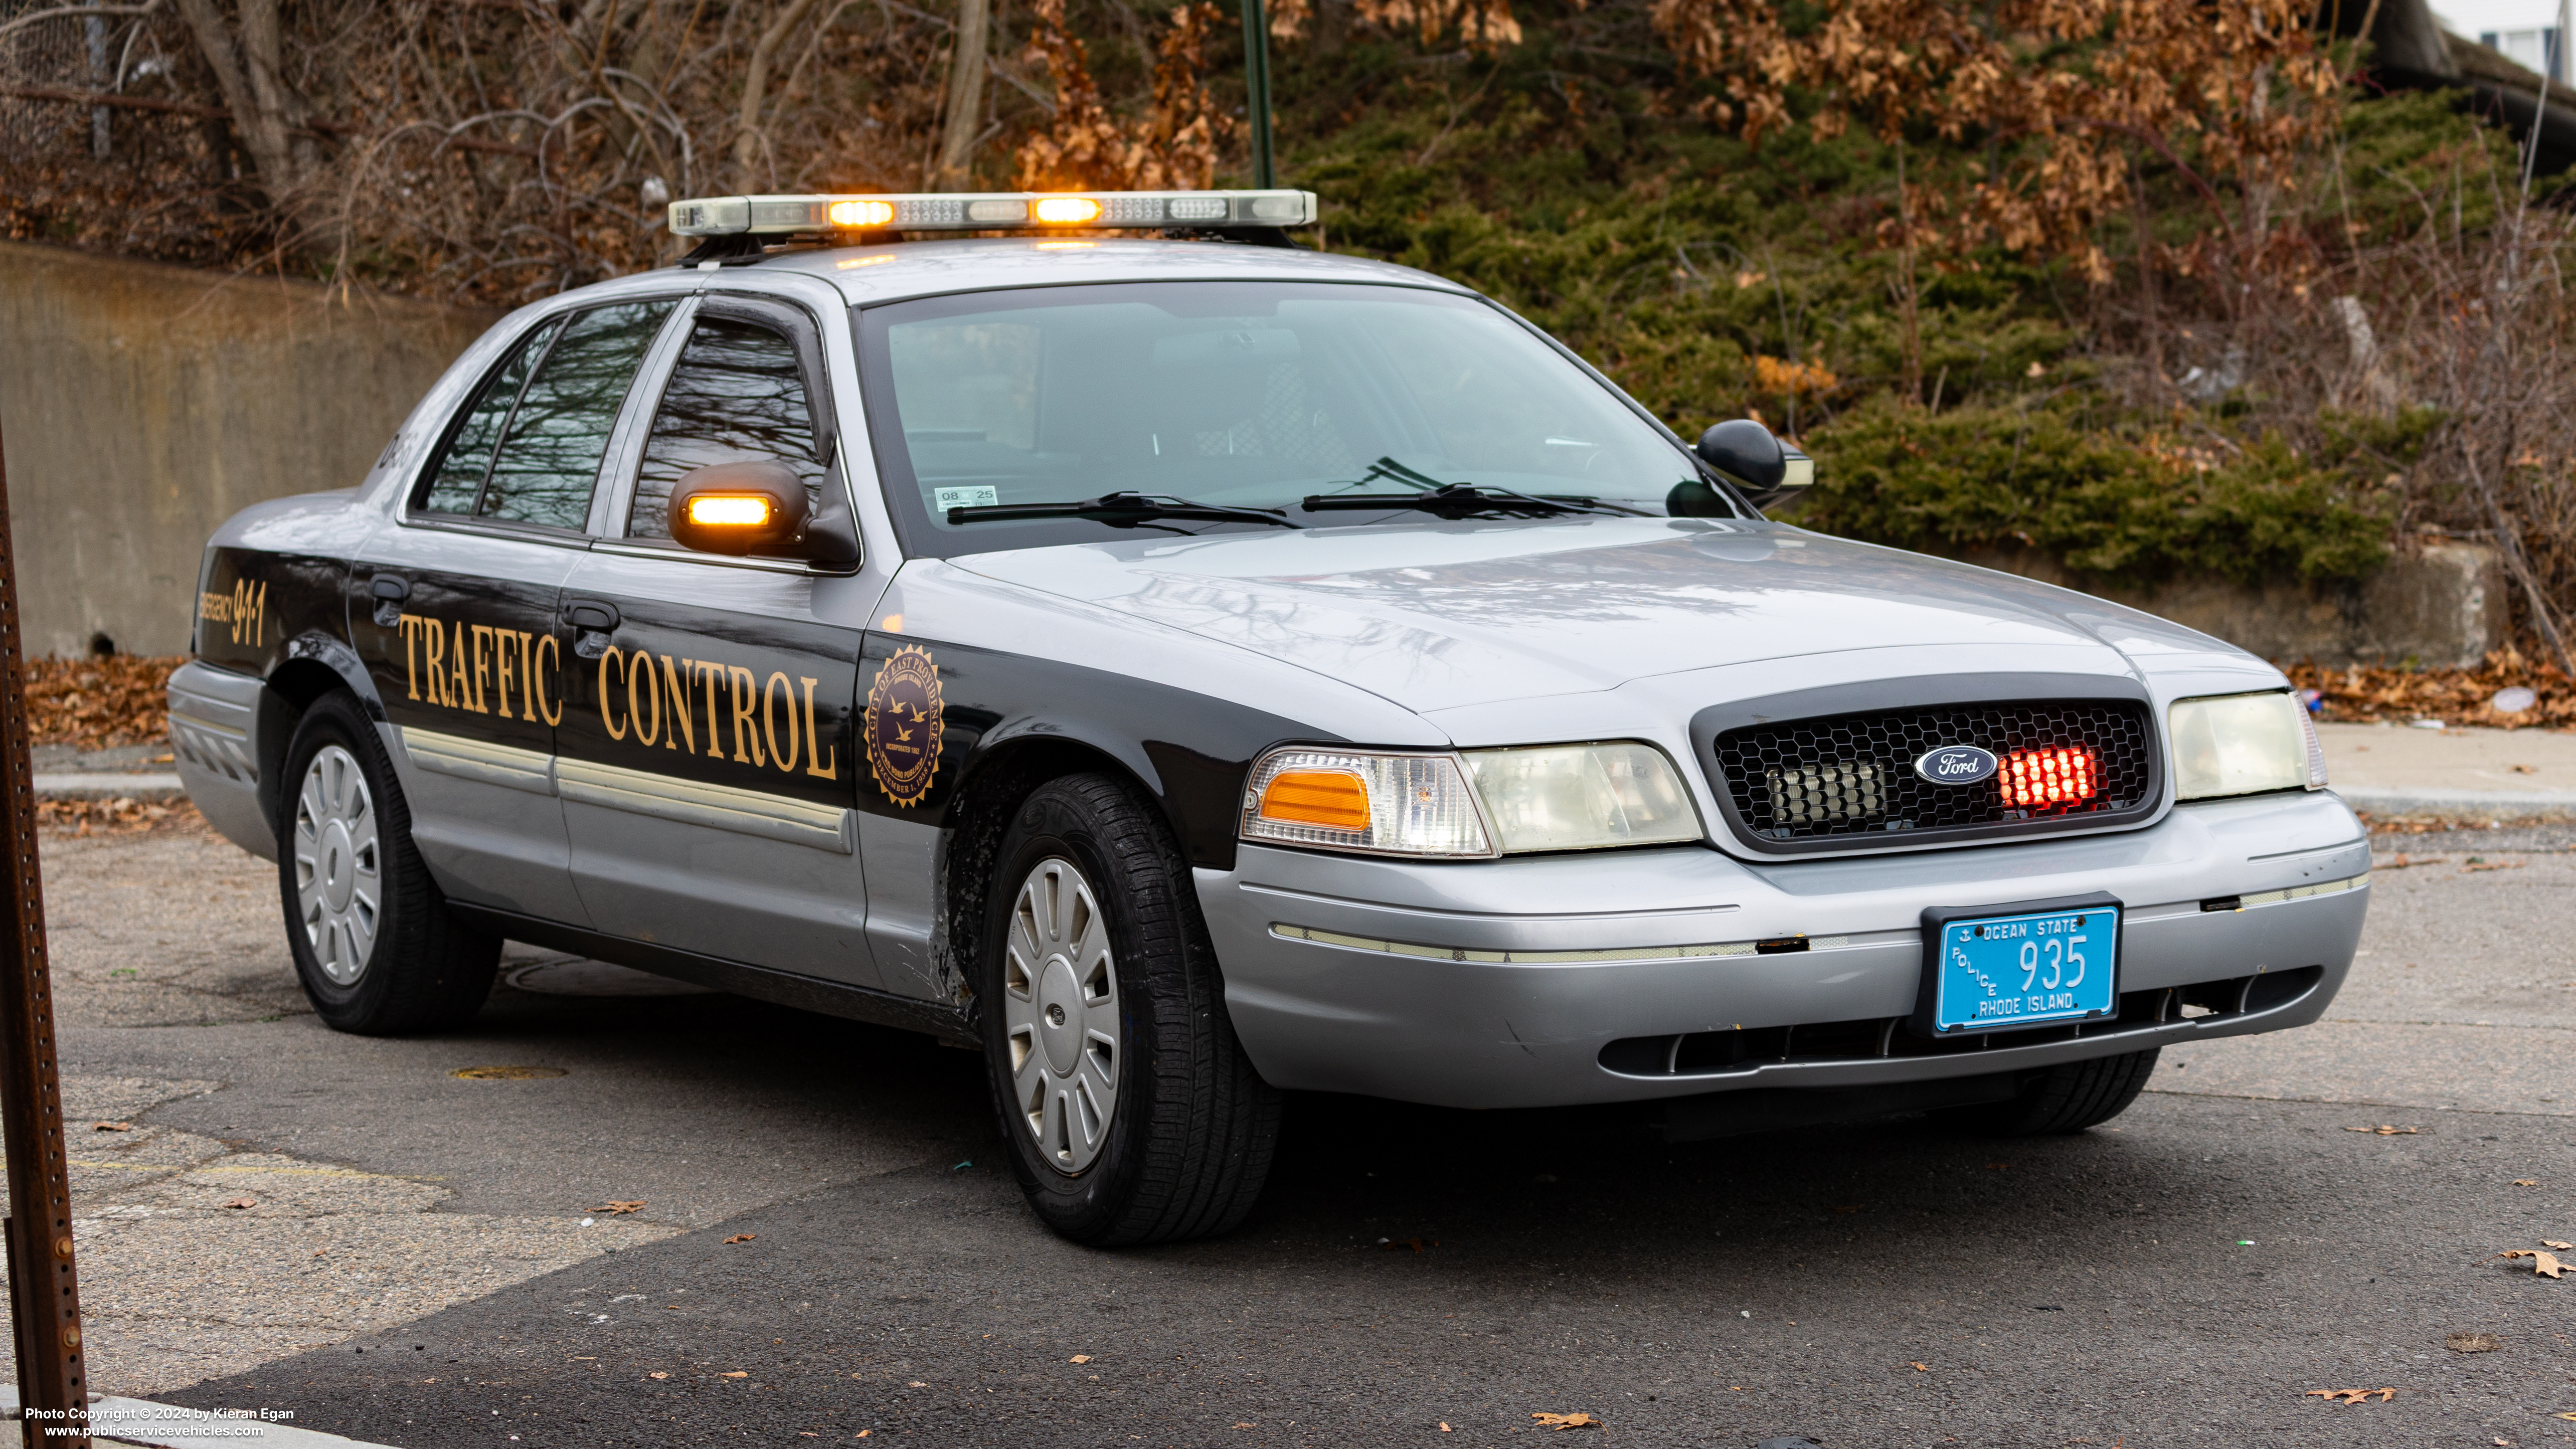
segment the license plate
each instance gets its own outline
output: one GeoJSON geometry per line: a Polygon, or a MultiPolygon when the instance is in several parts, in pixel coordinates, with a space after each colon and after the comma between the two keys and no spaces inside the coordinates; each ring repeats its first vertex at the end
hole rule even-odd
{"type": "Polygon", "coordinates": [[[1918,1024],[1939,1035],[2018,1029],[2112,1016],[2116,1009],[2116,971],[2121,905],[2107,899],[2044,903],[2045,909],[1995,908],[1927,911],[1926,928],[1939,931],[1924,983],[1930,1010],[1917,1015],[1918,1024]]]}

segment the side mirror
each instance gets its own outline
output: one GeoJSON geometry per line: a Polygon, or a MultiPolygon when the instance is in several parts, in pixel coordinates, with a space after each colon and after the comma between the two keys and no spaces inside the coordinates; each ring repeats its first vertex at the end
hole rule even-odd
{"type": "Polygon", "coordinates": [[[673,540],[692,550],[735,556],[755,555],[801,558],[838,567],[858,558],[856,532],[845,507],[813,511],[805,484],[792,468],[771,459],[709,465],[684,474],[672,487],[667,518],[673,540]]]}
{"type": "Polygon", "coordinates": [[[1705,432],[1694,450],[1703,461],[1738,484],[1757,506],[1774,502],[1814,482],[1814,461],[1800,450],[1785,444],[1762,424],[1748,419],[1735,419],[1715,425],[1705,432]]]}

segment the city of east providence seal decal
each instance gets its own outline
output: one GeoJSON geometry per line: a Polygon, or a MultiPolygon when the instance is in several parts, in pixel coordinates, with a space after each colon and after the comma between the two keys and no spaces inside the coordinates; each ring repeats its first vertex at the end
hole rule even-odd
{"type": "Polygon", "coordinates": [[[940,758],[943,717],[942,691],[936,666],[927,650],[905,645],[884,662],[869,692],[865,720],[865,749],[873,775],[887,797],[900,808],[919,804],[929,791],[940,758]]]}

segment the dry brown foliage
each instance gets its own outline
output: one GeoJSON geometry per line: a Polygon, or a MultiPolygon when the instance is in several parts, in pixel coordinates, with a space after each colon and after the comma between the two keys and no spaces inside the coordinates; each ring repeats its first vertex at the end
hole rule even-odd
{"type": "MultiPolygon", "coordinates": [[[[1454,31],[1461,45],[1489,54],[1520,43],[1525,35],[1507,0],[1352,0],[1352,15],[1363,24],[1400,33],[1414,32],[1425,46],[1434,45],[1454,31]]],[[[1315,0],[1277,0],[1267,10],[1270,34],[1277,40],[1292,41],[1303,38],[1314,21],[1315,0]]]]}
{"type": "Polygon", "coordinates": [[[2093,235],[2100,220],[2129,206],[2131,178],[2143,153],[2182,168],[2208,197],[2219,228],[2261,237],[2278,168],[2333,129],[2341,76],[2307,24],[2309,7],[2278,0],[2212,9],[2187,0],[1855,0],[1832,7],[1818,33],[1791,39],[1769,0],[1655,0],[1654,22],[1689,72],[1720,78],[1728,99],[1707,106],[1712,118],[1754,137],[1792,124],[1791,87],[1819,96],[1807,123],[1825,137],[1860,124],[1894,145],[1910,132],[1991,144],[2003,159],[1991,173],[1972,176],[1954,206],[1946,184],[1908,184],[1891,238],[1915,247],[1955,252],[1990,241],[2013,250],[2071,256],[2099,283],[2111,270],[2093,235]],[[2241,204],[2232,215],[2212,188],[2220,180],[2238,184],[2241,204]]]}
{"type": "Polygon", "coordinates": [[[159,742],[167,738],[166,680],[187,656],[157,657],[120,655],[105,657],[39,658],[26,661],[25,672],[32,744],[65,744],[91,749],[159,742]]]}
{"type": "MultiPolygon", "coordinates": [[[[876,0],[172,0],[82,17],[67,10],[0,35],[0,233],[204,264],[267,267],[439,297],[512,304],[670,260],[663,204],[695,193],[904,191],[979,181],[939,170],[954,10],[876,0]]],[[[1049,114],[1045,86],[999,54],[964,131],[994,184],[1014,160],[1010,139],[1034,125],[1063,145],[1055,169],[1092,175],[1091,184],[1208,185],[1231,138],[1231,115],[1206,95],[1207,46],[1222,13],[1199,3],[1177,11],[1142,119],[1114,115],[1081,71],[1073,117],[1049,114]]],[[[1041,18],[1040,52],[1064,56],[1062,5],[1041,18]]],[[[1116,37],[1151,54],[1156,41],[1140,32],[1116,37]]]]}
{"type": "Polygon", "coordinates": [[[1202,189],[1212,186],[1222,151],[1235,134],[1236,122],[1213,104],[1206,81],[1208,40],[1225,17],[1214,5],[1201,0],[1175,7],[1158,50],[1150,111],[1140,119],[1123,120],[1106,109],[1089,68],[1086,45],[1067,29],[1063,0],[1034,0],[1032,39],[1021,60],[1032,71],[1043,69],[1054,82],[1054,114],[1032,132],[1016,152],[1013,185],[1022,190],[1109,189],[1202,189]]]}
{"type": "Polygon", "coordinates": [[[2504,728],[2576,728],[2576,686],[2556,665],[2534,662],[2516,648],[2494,651],[2480,668],[2408,670],[2384,667],[2323,668],[2304,661],[2284,668],[2296,687],[2321,691],[2325,719],[2342,722],[2410,721],[2436,718],[2448,724],[2504,728]],[[2538,700],[2530,710],[2508,714],[2491,707],[2497,691],[2516,686],[2532,689],[2538,700]]]}
{"type": "Polygon", "coordinates": [[[178,799],[165,802],[121,798],[109,800],[51,799],[37,801],[37,822],[42,829],[78,836],[166,831],[211,833],[211,828],[190,801],[178,799]]]}

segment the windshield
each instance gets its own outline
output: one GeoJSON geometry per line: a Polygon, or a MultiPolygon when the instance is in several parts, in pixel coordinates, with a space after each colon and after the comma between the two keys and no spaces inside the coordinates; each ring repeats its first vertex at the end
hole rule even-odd
{"type": "Polygon", "coordinates": [[[1261,524],[1218,520],[949,520],[950,508],[1022,507],[1136,492],[1222,507],[1272,509],[1308,527],[1423,522],[1433,515],[1409,510],[1306,511],[1310,495],[1413,495],[1448,483],[1600,505],[1601,512],[1733,514],[1684,449],[1585,371],[1503,313],[1472,298],[1399,286],[1174,281],[983,292],[867,308],[858,319],[872,438],[908,554],[938,556],[1166,532],[1256,529],[1261,524]]]}

